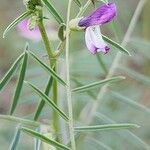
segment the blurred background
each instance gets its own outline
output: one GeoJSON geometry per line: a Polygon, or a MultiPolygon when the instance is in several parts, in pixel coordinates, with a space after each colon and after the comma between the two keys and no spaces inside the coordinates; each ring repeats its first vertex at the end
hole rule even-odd
{"type": "MultiPolygon", "coordinates": [[[[84,140],[77,140],[78,149],[84,150],[128,150],[149,150],[148,145],[150,145],[150,120],[149,118],[150,112],[148,108],[150,108],[150,8],[150,1],[148,0],[147,1],[135,27],[134,31],[128,44],[127,48],[132,55],[131,57],[123,55],[121,62],[117,68],[116,75],[122,75],[126,76],[126,80],[117,83],[110,86],[101,103],[99,108],[96,113],[92,124],[101,124],[117,122],[118,123],[135,123],[141,126],[141,128],[131,131],[118,131],[104,132],[88,134],[84,140]],[[133,104],[135,102],[144,105],[147,109],[141,109],[133,104]]],[[[2,34],[7,25],[19,15],[24,12],[25,8],[21,0],[14,0],[13,2],[9,0],[6,0],[0,3],[0,79],[1,79],[19,55],[23,52],[26,41],[29,43],[30,49],[46,62],[48,57],[44,57],[45,53],[42,41],[32,41],[22,37],[16,29],[12,30],[5,39],[2,38],[2,34]]],[[[107,69],[103,70],[99,64],[96,57],[90,54],[85,45],[83,32],[73,32],[71,39],[72,42],[70,51],[71,63],[71,67],[72,86],[77,88],[78,84],[74,79],[78,79],[82,84],[87,84],[93,81],[97,81],[104,78],[111,65],[118,50],[112,47],[110,53],[106,55],[98,54],[104,62],[107,69]]],[[[113,23],[102,26],[102,33],[120,43],[123,39],[139,0],[115,0],[118,8],[118,14],[117,18],[113,23]]],[[[39,101],[39,97],[34,94],[28,87],[24,86],[15,116],[33,119],[34,112],[39,101]]],[[[77,123],[85,124],[87,117],[82,110],[87,103],[93,103],[93,98],[85,93],[78,93],[73,95],[74,105],[74,117],[77,123]]],[[[0,150],[7,150],[13,138],[15,132],[16,124],[4,120],[0,120],[0,150]]],[[[29,80],[40,88],[44,88],[48,77],[44,71],[31,60],[30,59],[26,79],[29,80]]],[[[8,114],[15,86],[18,73],[17,72],[13,78],[0,94],[0,114],[8,114]]],[[[53,43],[53,48],[57,47],[58,41],[57,32],[58,26],[56,22],[50,14],[45,11],[45,13],[50,19],[45,23],[53,30],[49,32],[49,37],[53,43]]],[[[18,150],[33,150],[33,140],[26,135],[23,134],[19,146],[18,150]]],[[[52,2],[65,19],[67,5],[68,1],[66,0],[52,2]]],[[[59,60],[59,70],[62,77],[65,77],[64,60],[64,56],[62,55],[59,60]]],[[[48,107],[45,107],[40,119],[49,119],[50,113],[48,107]]],[[[61,105],[66,103],[65,100],[65,93],[60,86],[60,93],[61,105]]],[[[72,19],[78,11],[76,4],[73,4],[74,9],[72,9],[72,19]]],[[[96,97],[99,90],[100,89],[92,90],[93,95],[96,97]]],[[[93,8],[91,4],[89,8],[84,14],[88,14],[93,8]]],[[[101,4],[100,2],[96,2],[97,6],[101,4]]],[[[80,1],[84,4],[84,0],[80,1]]],[[[65,111],[65,105],[63,107],[65,111]]]]}

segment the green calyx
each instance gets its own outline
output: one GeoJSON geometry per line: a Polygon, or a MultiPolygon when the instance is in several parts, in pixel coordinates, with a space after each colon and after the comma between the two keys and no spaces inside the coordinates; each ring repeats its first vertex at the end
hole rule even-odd
{"type": "Polygon", "coordinates": [[[41,6],[36,6],[36,8],[29,20],[29,29],[32,30],[37,26],[41,18],[42,18],[41,13],[41,8],[42,10],[41,6]]]}
{"type": "Polygon", "coordinates": [[[82,18],[74,18],[76,19],[72,19],[69,23],[69,26],[70,30],[75,31],[81,31],[85,29],[85,27],[79,27],[78,24],[81,19],[82,18]]]}
{"type": "Polygon", "coordinates": [[[28,10],[33,11],[35,10],[37,6],[41,6],[42,8],[42,5],[41,0],[23,0],[24,5],[25,5],[28,10]]]}

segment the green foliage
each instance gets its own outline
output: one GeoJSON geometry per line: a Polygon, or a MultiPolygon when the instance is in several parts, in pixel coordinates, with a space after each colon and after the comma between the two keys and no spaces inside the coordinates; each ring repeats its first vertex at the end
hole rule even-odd
{"type": "MultiPolygon", "coordinates": [[[[150,84],[148,59],[150,55],[149,49],[150,41],[145,41],[141,35],[139,37],[139,30],[142,27],[141,20],[137,20],[144,4],[144,0],[140,0],[137,9],[134,14],[130,24],[129,22],[132,12],[129,8],[131,2],[120,1],[116,2],[118,9],[118,20],[115,20],[116,31],[112,31],[112,29],[109,25],[104,28],[109,37],[102,35],[103,39],[110,45],[111,49],[110,53],[106,55],[99,54],[95,55],[90,55],[86,50],[82,50],[81,47],[85,47],[80,32],[70,32],[69,26],[69,22],[74,16],[81,17],[85,13],[89,14],[88,7],[93,10],[93,2],[95,9],[102,2],[107,4],[108,0],[89,0],[87,1],[73,0],[77,5],[71,5],[72,0],[66,1],[31,0],[32,4],[29,9],[29,1],[26,0],[27,10],[31,10],[24,13],[10,24],[3,33],[4,36],[21,21],[26,18],[31,16],[35,19],[42,21],[45,17],[47,20],[51,17],[44,16],[49,14],[45,13],[45,7],[41,7],[43,3],[59,25],[54,24],[58,32],[58,41],[49,40],[47,35],[47,41],[43,38],[45,46],[50,45],[55,56],[48,57],[50,64],[45,64],[43,59],[47,59],[47,57],[38,58],[37,56],[43,56],[45,52],[38,50],[43,49],[41,42],[33,43],[34,52],[26,51],[18,57],[6,74],[0,81],[0,90],[2,90],[12,78],[20,65],[21,67],[19,73],[18,81],[16,86],[11,108],[11,115],[0,115],[1,124],[7,124],[9,120],[8,124],[11,128],[14,122],[18,127],[13,140],[9,148],[13,150],[18,149],[33,149],[33,141],[25,137],[24,133],[20,138],[20,132],[22,131],[35,139],[36,138],[34,145],[35,150],[40,150],[42,146],[46,149],[44,142],[58,149],[71,150],[95,150],[99,149],[114,150],[124,150],[128,149],[137,150],[146,150],[150,149],[149,142],[149,121],[147,118],[150,112],[148,107],[149,89],[150,84]],[[120,35],[120,39],[124,39],[124,35],[119,31],[120,26],[123,34],[127,31],[123,28],[129,26],[125,38],[124,42],[116,42],[111,35],[116,32],[116,35],[120,35]],[[67,12],[67,18],[56,9],[57,3],[59,8],[67,12]],[[136,26],[140,28],[136,28],[134,36],[127,47],[127,41],[128,43],[133,30],[136,26]],[[15,111],[18,103],[22,106],[18,110],[16,115],[20,117],[11,116],[15,111]],[[36,12],[41,18],[34,18],[35,12],[36,8],[36,12]],[[30,88],[26,87],[22,88],[24,81],[30,88]],[[29,62],[30,70],[26,68],[29,62]],[[38,102],[37,96],[41,97],[38,102]],[[118,50],[117,55],[114,50],[118,50]],[[43,68],[47,72],[43,73],[43,68]],[[39,103],[37,109],[34,108],[39,103]],[[63,51],[65,52],[66,56],[64,56],[63,51]],[[68,10],[65,6],[68,5],[68,10]],[[57,51],[55,47],[58,47],[57,51]]],[[[9,145],[6,140],[2,140],[12,133],[2,126],[0,141],[3,149],[9,149],[2,146],[9,145]]],[[[13,41],[18,47],[21,38],[15,43],[15,35],[13,41]]],[[[38,21],[33,26],[40,26],[38,21]]],[[[13,43],[10,44],[8,39],[8,45],[13,45],[13,43]]],[[[7,94],[5,90],[1,93],[7,94]]]]}
{"type": "Polygon", "coordinates": [[[41,97],[46,103],[47,101],[47,104],[51,107],[63,118],[67,121],[70,119],[65,115],[65,113],[61,111],[53,101],[45,94],[33,85],[31,83],[27,82],[24,83],[26,83],[41,97]]]}
{"type": "Polygon", "coordinates": [[[90,90],[96,87],[110,83],[116,82],[122,80],[126,78],[122,76],[117,76],[119,77],[113,77],[109,79],[105,79],[98,82],[91,83],[91,84],[76,88],[71,91],[75,92],[82,92],[90,90]]]}
{"type": "MultiPolygon", "coordinates": [[[[45,101],[42,99],[39,104],[36,112],[34,118],[34,120],[37,120],[38,119],[41,112],[45,104],[45,101]]],[[[44,94],[48,96],[50,92],[52,85],[53,79],[51,76],[47,84],[44,94]]]]}
{"type": "Polygon", "coordinates": [[[130,56],[131,56],[131,55],[128,50],[127,50],[119,44],[107,37],[108,36],[103,35],[102,36],[104,40],[112,45],[118,49],[119,51],[124,53],[130,56]]]}
{"type": "Polygon", "coordinates": [[[33,127],[38,127],[40,124],[37,122],[32,121],[28,119],[23,119],[21,118],[8,115],[0,115],[0,119],[6,120],[17,123],[18,124],[20,124],[33,127]]]}
{"type": "Polygon", "coordinates": [[[24,56],[24,54],[25,53],[21,54],[18,58],[13,64],[6,74],[3,78],[2,80],[1,78],[0,85],[0,89],[1,91],[4,87],[9,81],[12,77],[15,72],[21,61],[24,56]]]}
{"type": "Polygon", "coordinates": [[[36,60],[37,63],[45,70],[52,75],[52,77],[62,84],[62,85],[66,85],[65,81],[64,81],[54,72],[52,68],[49,67],[40,60],[35,54],[30,51],[29,50],[30,57],[31,55],[33,59],[36,60]]]}
{"type": "Polygon", "coordinates": [[[86,132],[93,131],[99,131],[103,130],[101,131],[106,130],[112,130],[117,129],[115,130],[124,129],[135,128],[139,128],[139,126],[135,124],[109,124],[105,125],[101,125],[91,126],[75,127],[75,131],[81,132],[79,131],[86,131],[84,132],[88,131],[86,132]]]}
{"type": "Polygon", "coordinates": [[[43,2],[46,6],[49,11],[54,17],[59,24],[64,23],[63,19],[62,18],[54,7],[50,2],[46,0],[42,0],[43,2]]]}
{"type": "Polygon", "coordinates": [[[23,85],[24,80],[26,71],[28,58],[28,54],[26,50],[25,52],[22,65],[21,68],[19,77],[15,91],[13,99],[11,108],[10,112],[11,116],[14,112],[18,103],[18,102],[21,92],[23,85]]]}
{"type": "Polygon", "coordinates": [[[33,130],[26,128],[22,127],[21,130],[22,131],[28,134],[33,137],[37,138],[44,142],[49,144],[57,148],[63,149],[66,150],[72,150],[70,148],[65,146],[66,145],[61,144],[56,141],[52,140],[45,136],[37,132],[36,132],[33,130]]]}
{"type": "Polygon", "coordinates": [[[3,38],[5,38],[5,37],[9,31],[13,28],[20,22],[26,18],[31,15],[32,12],[30,11],[26,11],[28,12],[25,12],[17,18],[7,27],[3,33],[3,38]]]}

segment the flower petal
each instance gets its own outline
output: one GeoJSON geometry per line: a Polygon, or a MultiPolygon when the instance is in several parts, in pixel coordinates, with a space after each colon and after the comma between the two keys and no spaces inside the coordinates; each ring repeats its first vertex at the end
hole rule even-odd
{"type": "Polygon", "coordinates": [[[79,21],[78,25],[81,27],[86,27],[86,28],[90,26],[101,25],[106,23],[112,21],[112,20],[116,15],[116,7],[115,3],[107,3],[109,4],[105,4],[100,7],[94,11],[91,15],[83,18],[79,21]]]}
{"type": "Polygon", "coordinates": [[[39,31],[38,27],[36,27],[32,30],[33,31],[29,30],[28,25],[28,20],[26,19],[24,20],[17,25],[17,28],[21,35],[26,38],[29,39],[33,40],[38,41],[41,39],[40,31],[39,31]]]}
{"type": "Polygon", "coordinates": [[[86,28],[85,39],[87,47],[90,51],[91,52],[94,54],[96,54],[98,52],[102,52],[106,54],[107,52],[108,54],[109,49],[110,49],[104,41],[101,34],[100,29],[100,27],[98,26],[93,26],[95,27],[90,27],[86,28]]]}
{"type": "Polygon", "coordinates": [[[91,31],[90,27],[86,29],[85,34],[85,39],[86,45],[88,49],[92,54],[96,54],[97,50],[97,49],[92,42],[92,38],[91,31]]]}

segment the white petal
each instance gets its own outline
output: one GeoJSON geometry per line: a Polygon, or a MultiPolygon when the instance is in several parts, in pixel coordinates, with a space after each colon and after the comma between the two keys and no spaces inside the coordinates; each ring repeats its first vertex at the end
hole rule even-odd
{"type": "Polygon", "coordinates": [[[104,40],[103,39],[101,34],[100,27],[98,26],[94,26],[92,27],[88,27],[91,29],[89,29],[91,34],[91,38],[93,45],[97,48],[97,52],[101,51],[105,53],[106,53],[106,48],[108,47],[104,40]]]}
{"type": "Polygon", "coordinates": [[[87,29],[86,27],[85,35],[85,39],[86,45],[90,52],[94,54],[98,51],[97,50],[93,43],[92,42],[91,29],[90,28],[92,27],[88,27],[87,29]]]}

